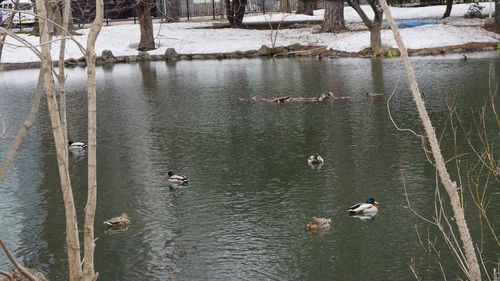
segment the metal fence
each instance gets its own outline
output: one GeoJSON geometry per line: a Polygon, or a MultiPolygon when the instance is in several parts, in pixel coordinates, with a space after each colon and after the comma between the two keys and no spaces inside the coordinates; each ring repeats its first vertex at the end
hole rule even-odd
{"type": "MultiPolygon", "coordinates": [[[[224,2],[219,0],[179,0],[179,16],[184,18],[201,17],[221,18],[225,13],[224,2]]],[[[257,13],[276,12],[280,10],[280,0],[248,0],[246,7],[246,13],[257,13]]],[[[296,10],[297,6],[298,0],[287,0],[289,9],[292,10],[296,10]]]]}
{"type": "MultiPolygon", "coordinates": [[[[175,1],[176,17],[183,19],[192,20],[193,18],[216,19],[224,18],[225,13],[224,4],[224,0],[156,0],[156,7],[153,12],[155,18],[167,18],[168,10],[172,8],[172,1],[175,1]]],[[[275,12],[283,11],[281,5],[285,5],[288,11],[296,11],[298,6],[298,0],[248,0],[246,7],[246,13],[249,14],[275,12]]],[[[445,0],[389,0],[393,6],[418,6],[444,4],[445,0]]],[[[116,9],[114,14],[106,13],[111,19],[120,19],[134,17],[135,21],[135,12],[133,8],[127,8],[129,9],[119,10],[120,14],[116,14],[116,9]]],[[[323,8],[325,0],[319,0],[313,3],[315,9],[323,8]]],[[[478,0],[454,0],[454,3],[472,2],[478,0]]],[[[111,1],[120,1],[118,0],[107,0],[104,2],[111,1]]],[[[480,3],[487,0],[479,0],[480,3]]],[[[72,0],[79,2],[82,0],[72,0]]]]}

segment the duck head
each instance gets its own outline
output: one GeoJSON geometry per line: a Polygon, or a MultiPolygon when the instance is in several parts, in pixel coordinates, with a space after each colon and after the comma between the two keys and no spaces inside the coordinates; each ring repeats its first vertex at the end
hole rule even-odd
{"type": "Polygon", "coordinates": [[[170,177],[174,175],[175,175],[175,173],[171,171],[167,171],[169,172],[167,173],[169,177],[170,177]]]}
{"type": "Polygon", "coordinates": [[[379,202],[375,201],[376,200],[372,197],[369,197],[366,202],[366,203],[371,204],[379,204],[379,202]]]}

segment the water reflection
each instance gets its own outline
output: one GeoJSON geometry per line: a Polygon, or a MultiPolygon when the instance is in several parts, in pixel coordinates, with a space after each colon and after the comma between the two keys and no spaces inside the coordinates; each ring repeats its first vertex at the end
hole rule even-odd
{"type": "MultiPolygon", "coordinates": [[[[388,118],[385,101],[394,88],[400,71],[396,60],[362,59],[317,60],[303,59],[257,60],[154,62],[98,68],[98,200],[96,224],[96,267],[101,280],[167,280],[172,273],[176,280],[366,280],[405,280],[411,274],[407,264],[414,257],[430,279],[440,279],[439,269],[428,265],[413,229],[428,227],[406,209],[401,174],[403,169],[413,206],[424,214],[433,215],[434,172],[421,151],[419,138],[396,131],[388,118]],[[335,95],[352,97],[327,103],[268,104],[236,103],[237,98],[284,96],[315,96],[332,91],[335,95]],[[345,210],[357,200],[369,196],[384,199],[379,215],[372,218],[348,217],[345,210]],[[100,222],[123,212],[131,214],[132,222],[128,230],[110,235],[100,222]],[[320,235],[310,235],[303,226],[313,215],[332,218],[332,229],[320,235]],[[170,169],[190,176],[190,185],[184,188],[170,189],[166,174],[170,169]],[[311,169],[305,161],[311,152],[319,152],[326,160],[321,169],[311,169]],[[377,92],[385,95],[367,98],[365,92],[377,92]]],[[[33,265],[46,271],[52,280],[65,280],[64,218],[47,110],[43,104],[39,120],[5,181],[0,187],[5,199],[0,201],[1,235],[17,246],[16,254],[27,265],[33,265]]],[[[440,60],[416,58],[415,67],[431,114],[440,128],[446,114],[442,92],[463,80],[458,92],[463,108],[479,105],[484,96],[489,65],[498,73],[499,59],[468,60],[468,64],[444,58],[440,60]]],[[[84,69],[68,70],[69,135],[73,139],[85,139],[86,111],[84,69]]],[[[0,73],[1,85],[9,85],[0,95],[0,110],[8,117],[14,110],[13,104],[24,109],[29,102],[34,71],[21,71],[26,81],[11,79],[13,72],[0,73]]],[[[390,105],[393,116],[403,127],[419,130],[420,126],[410,97],[401,83],[390,105]]],[[[86,196],[86,158],[70,157],[71,176],[78,208],[81,214],[86,196]]],[[[448,272],[459,275],[453,259],[442,262],[448,272]]],[[[0,142],[0,154],[4,154],[7,142],[0,142]]],[[[491,203],[498,211],[500,204],[495,196],[491,203]]],[[[478,224],[471,222],[472,227],[477,230],[478,224]]]]}

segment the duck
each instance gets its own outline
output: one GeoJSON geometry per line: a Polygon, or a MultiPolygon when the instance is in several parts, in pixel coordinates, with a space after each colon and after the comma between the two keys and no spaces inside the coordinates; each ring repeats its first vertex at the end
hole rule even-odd
{"type": "Polygon", "coordinates": [[[182,175],[175,174],[175,173],[171,171],[167,171],[169,172],[167,173],[169,177],[168,181],[171,183],[185,185],[189,184],[188,183],[188,179],[186,176],[182,175]]]}
{"type": "Polygon", "coordinates": [[[366,201],[365,203],[358,203],[347,209],[347,211],[351,214],[359,214],[374,213],[378,212],[378,208],[376,205],[380,204],[372,197],[369,197],[366,201]]]}
{"type": "Polygon", "coordinates": [[[308,164],[311,165],[318,164],[322,164],[324,163],[324,159],[317,153],[315,153],[309,157],[308,160],[308,164]]]}
{"type": "Polygon", "coordinates": [[[313,216],[307,225],[307,229],[310,230],[320,230],[329,228],[331,225],[331,219],[323,218],[318,218],[313,216]]]}
{"type": "Polygon", "coordinates": [[[122,228],[127,227],[130,223],[130,218],[126,213],[122,213],[120,216],[112,218],[108,220],[104,221],[104,224],[109,227],[114,228],[122,228]]]}
{"type": "Polygon", "coordinates": [[[68,141],[68,145],[69,151],[72,151],[77,152],[85,150],[87,146],[87,144],[83,142],[78,142],[68,141]]]}

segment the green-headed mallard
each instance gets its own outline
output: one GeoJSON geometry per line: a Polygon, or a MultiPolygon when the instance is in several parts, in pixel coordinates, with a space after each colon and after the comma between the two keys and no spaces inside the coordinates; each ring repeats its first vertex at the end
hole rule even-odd
{"type": "Polygon", "coordinates": [[[324,163],[324,159],[317,153],[313,153],[308,159],[308,164],[311,165],[317,165],[322,164],[324,163]]]}
{"type": "Polygon", "coordinates": [[[358,203],[347,209],[347,211],[351,214],[356,214],[373,213],[378,212],[378,207],[374,204],[380,204],[372,197],[371,197],[367,199],[365,203],[358,203]]]}
{"type": "Polygon", "coordinates": [[[68,141],[68,148],[70,152],[81,152],[85,150],[87,146],[86,143],[82,142],[78,142],[68,141]]]}
{"type": "Polygon", "coordinates": [[[185,185],[189,184],[188,183],[188,179],[186,176],[182,175],[175,174],[174,172],[170,171],[168,173],[169,179],[167,180],[171,183],[185,185]]]}

